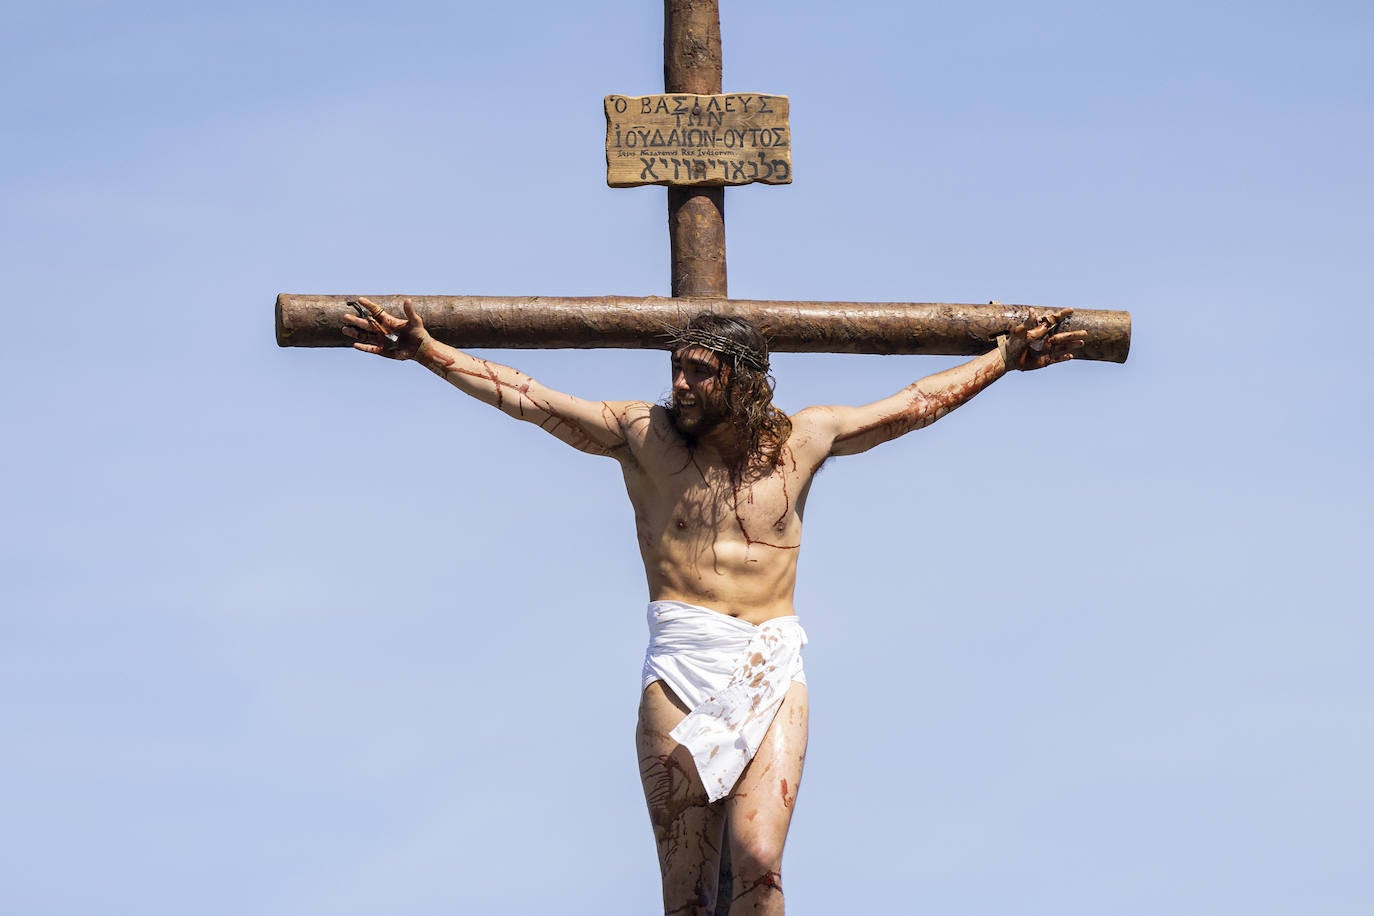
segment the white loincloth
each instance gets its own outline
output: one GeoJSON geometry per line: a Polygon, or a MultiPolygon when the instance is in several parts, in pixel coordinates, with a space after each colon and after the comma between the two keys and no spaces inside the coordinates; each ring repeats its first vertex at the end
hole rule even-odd
{"type": "Polygon", "coordinates": [[[797,616],[776,617],[758,626],[713,610],[677,601],[654,601],[648,605],[649,644],[644,662],[642,689],[660,679],[691,711],[669,735],[690,750],[711,803],[727,795],[757,751],[793,680],[805,684],[800,649],[808,641],[797,616]]]}

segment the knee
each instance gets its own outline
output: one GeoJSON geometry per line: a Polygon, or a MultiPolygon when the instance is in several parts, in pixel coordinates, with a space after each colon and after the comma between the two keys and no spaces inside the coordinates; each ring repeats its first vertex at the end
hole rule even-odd
{"type": "Polygon", "coordinates": [[[732,837],[731,847],[732,867],[736,877],[746,879],[751,882],[769,875],[777,881],[781,872],[783,849],[782,840],[763,835],[732,837]]]}

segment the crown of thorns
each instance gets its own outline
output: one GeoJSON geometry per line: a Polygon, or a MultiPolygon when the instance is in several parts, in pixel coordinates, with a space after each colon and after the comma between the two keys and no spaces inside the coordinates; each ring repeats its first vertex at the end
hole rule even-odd
{"type": "Polygon", "coordinates": [[[741,365],[756,371],[766,372],[769,368],[769,360],[766,352],[762,353],[756,348],[708,330],[696,328],[670,328],[665,333],[674,351],[687,347],[700,347],[715,353],[730,357],[736,365],[741,365]]]}

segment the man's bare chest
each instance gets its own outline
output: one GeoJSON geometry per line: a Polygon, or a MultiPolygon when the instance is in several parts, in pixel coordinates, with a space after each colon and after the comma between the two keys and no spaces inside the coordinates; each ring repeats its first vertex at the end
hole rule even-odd
{"type": "Polygon", "coordinates": [[[734,480],[726,468],[688,457],[684,467],[640,468],[626,474],[627,489],[638,518],[656,528],[684,530],[745,531],[751,534],[787,532],[799,526],[810,476],[785,460],[765,473],[734,480]]]}

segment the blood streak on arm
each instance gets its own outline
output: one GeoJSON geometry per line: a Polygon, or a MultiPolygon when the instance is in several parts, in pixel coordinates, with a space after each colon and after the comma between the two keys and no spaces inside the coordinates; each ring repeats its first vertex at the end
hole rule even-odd
{"type": "Polygon", "coordinates": [[[994,352],[914,383],[891,397],[860,408],[834,407],[828,409],[836,425],[830,452],[831,456],[856,454],[912,431],[928,426],[968,401],[1002,375],[1005,371],[998,355],[994,352]]]}
{"type": "Polygon", "coordinates": [[[431,351],[420,363],[466,393],[493,406],[514,418],[536,423],[541,428],[582,451],[593,454],[609,455],[624,444],[622,419],[625,414],[618,414],[605,402],[600,402],[599,412],[588,402],[562,395],[538,385],[533,379],[517,370],[457,351],[431,351]]]}

